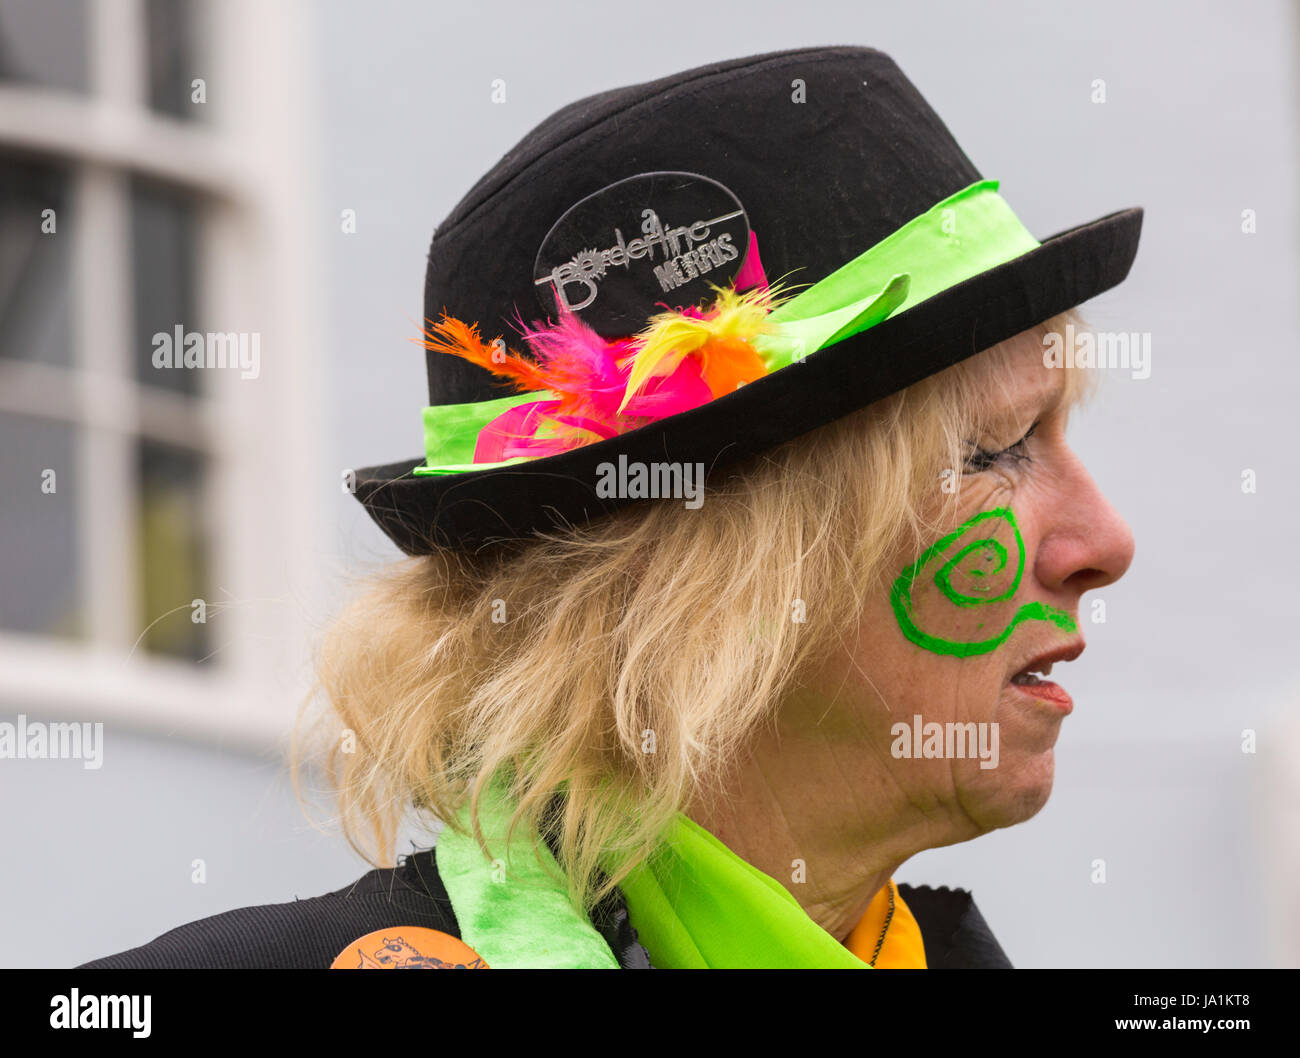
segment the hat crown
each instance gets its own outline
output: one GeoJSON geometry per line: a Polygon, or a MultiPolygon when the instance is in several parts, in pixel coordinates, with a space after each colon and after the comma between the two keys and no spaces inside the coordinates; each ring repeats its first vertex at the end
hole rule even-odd
{"type": "MultiPolygon", "coordinates": [[[[644,173],[670,171],[698,174],[720,184],[738,198],[757,237],[767,275],[801,285],[819,281],[927,209],[981,178],[947,128],[889,56],[868,47],[801,48],[713,64],[654,81],[614,89],[571,103],[541,122],[480,179],[433,234],[426,276],[425,317],[436,320],[443,311],[479,324],[486,340],[501,335],[514,345],[518,317],[528,322],[548,315],[536,292],[534,269],[540,247],[556,222],[577,203],[609,186],[644,173]]],[[[485,369],[460,358],[430,351],[426,356],[431,405],[490,400],[509,392],[485,369]]]]}

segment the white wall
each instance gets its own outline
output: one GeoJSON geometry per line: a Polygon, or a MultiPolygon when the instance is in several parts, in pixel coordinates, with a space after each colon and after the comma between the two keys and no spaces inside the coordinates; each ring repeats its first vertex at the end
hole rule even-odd
{"type": "MultiPolygon", "coordinates": [[[[195,745],[176,738],[139,736],[113,727],[106,730],[102,768],[86,769],[80,760],[6,760],[0,771],[0,799],[8,808],[0,817],[0,844],[5,849],[3,928],[0,932],[0,967],[67,967],[142,944],[180,924],[237,907],[320,895],[348,884],[370,869],[339,840],[311,828],[277,759],[195,745]],[[17,805],[39,806],[35,811],[15,811],[17,805]]],[[[328,806],[317,802],[312,819],[327,820],[328,806]]]]}

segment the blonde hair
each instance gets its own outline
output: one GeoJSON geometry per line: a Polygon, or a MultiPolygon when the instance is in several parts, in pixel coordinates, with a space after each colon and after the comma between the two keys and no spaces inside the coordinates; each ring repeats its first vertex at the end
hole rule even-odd
{"type": "MultiPolygon", "coordinates": [[[[505,554],[472,555],[447,551],[398,561],[380,572],[331,628],[319,651],[318,686],[327,704],[315,725],[347,840],[373,864],[391,863],[397,831],[411,807],[460,830],[455,817],[470,797],[473,831],[479,841],[477,798],[493,776],[504,776],[516,807],[510,825],[548,834],[558,847],[574,906],[589,910],[650,852],[675,814],[740,758],[758,726],[768,721],[803,665],[833,648],[856,624],[868,593],[879,588],[883,561],[905,542],[914,550],[933,537],[958,496],[939,487],[945,467],[959,479],[970,440],[1004,399],[1022,363],[1013,339],[751,460],[730,478],[709,485],[699,510],[666,501],[628,507],[586,528],[549,534],[505,554]],[[562,791],[562,812],[552,816],[547,806],[562,791]]],[[[1067,370],[1065,408],[1083,394],[1081,372],[1067,370]]],[[[1035,338],[1081,319],[1072,311],[1031,330],[1035,338]]],[[[295,778],[302,765],[304,740],[295,732],[295,778]]]]}

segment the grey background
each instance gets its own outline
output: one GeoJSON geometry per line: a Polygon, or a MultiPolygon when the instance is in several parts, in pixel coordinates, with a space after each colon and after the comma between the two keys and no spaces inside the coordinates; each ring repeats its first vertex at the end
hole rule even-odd
{"type": "MultiPolygon", "coordinates": [[[[1294,4],[972,3],[659,3],[652,5],[426,4],[360,1],[317,4],[309,33],[318,66],[319,184],[308,188],[324,232],[337,232],[340,209],[357,210],[358,233],[326,240],[329,427],[314,471],[335,491],[339,469],[418,455],[425,375],[420,350],[408,342],[420,317],[424,251],[433,228],[478,176],[539,119],[581,95],[727,57],[810,44],[868,43],[892,54],[1031,231],[1041,237],[1131,204],[1147,207],[1142,246],[1128,282],[1086,307],[1095,328],[1151,332],[1154,370],[1143,382],[1109,371],[1097,402],[1072,424],[1075,448],[1136,533],[1138,555],[1126,579],[1104,591],[1108,622],[1084,627],[1090,649],[1068,671],[1077,710],[1063,728],[1052,802],[1030,823],[910,861],[899,880],[968,887],[1017,966],[1220,966],[1300,964],[1297,843],[1297,719],[1294,421],[1297,306],[1297,20],[1294,4]],[[1259,754],[1240,752],[1244,728],[1258,731],[1259,754]],[[1242,469],[1258,472],[1258,494],[1241,494],[1242,469]],[[1241,210],[1256,209],[1258,232],[1242,234],[1241,210]],[[505,78],[507,103],[490,102],[490,82],[505,78]],[[1106,80],[1107,102],[1089,101],[1095,78],[1106,80]],[[1089,880],[1096,859],[1106,861],[1106,884],[1089,880]]],[[[1,813],[0,964],[61,966],[142,942],[181,922],[231,907],[327,892],[366,869],[341,841],[307,829],[277,761],[113,728],[103,770],[15,761],[0,769],[0,799],[39,810],[1,813]],[[189,882],[193,858],[207,860],[207,884],[189,882]]],[[[339,496],[334,551],[322,557],[322,577],[360,570],[397,554],[354,502],[339,496]]]]}

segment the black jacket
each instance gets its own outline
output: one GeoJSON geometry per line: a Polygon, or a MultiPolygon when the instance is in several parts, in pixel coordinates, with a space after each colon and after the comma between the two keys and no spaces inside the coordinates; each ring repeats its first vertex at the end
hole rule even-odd
{"type": "MultiPolygon", "coordinates": [[[[410,925],[422,926],[460,937],[459,928],[448,896],[437,872],[435,850],[430,849],[403,857],[396,868],[374,869],[349,886],[319,897],[238,909],[182,925],[139,947],[88,962],[78,969],[180,969],[203,968],[254,969],[325,969],[353,941],[376,930],[410,925]]],[[[1012,967],[966,890],[899,885],[899,891],[921,928],[929,968],[1008,968],[1012,967]]],[[[639,944],[621,894],[617,892],[594,910],[592,920],[623,968],[652,968],[646,949],[639,944]]]]}

